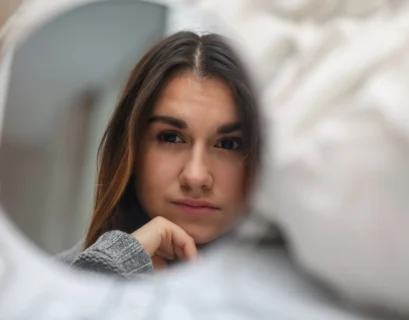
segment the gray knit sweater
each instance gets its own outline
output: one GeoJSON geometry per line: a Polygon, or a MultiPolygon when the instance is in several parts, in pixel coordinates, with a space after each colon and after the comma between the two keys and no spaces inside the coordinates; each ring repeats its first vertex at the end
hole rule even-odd
{"type": "Polygon", "coordinates": [[[126,279],[134,277],[137,275],[153,271],[152,260],[145,250],[133,236],[124,232],[115,230],[116,231],[109,231],[103,235],[91,246],[81,253],[82,243],[72,249],[58,255],[56,259],[71,265],[72,267],[95,272],[109,274],[126,279]]]}

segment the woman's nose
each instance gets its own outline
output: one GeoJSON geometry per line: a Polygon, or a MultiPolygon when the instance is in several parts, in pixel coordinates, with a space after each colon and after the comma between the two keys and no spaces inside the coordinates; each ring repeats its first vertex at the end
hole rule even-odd
{"type": "Polygon", "coordinates": [[[207,162],[206,155],[204,148],[197,148],[192,150],[191,154],[187,162],[184,167],[182,172],[180,176],[180,182],[182,187],[192,190],[200,191],[212,188],[213,178],[208,166],[207,162]]]}

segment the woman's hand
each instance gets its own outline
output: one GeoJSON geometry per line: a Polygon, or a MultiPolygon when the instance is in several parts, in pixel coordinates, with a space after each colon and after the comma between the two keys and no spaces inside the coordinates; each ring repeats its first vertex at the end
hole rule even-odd
{"type": "Polygon", "coordinates": [[[196,258],[197,254],[197,250],[194,241],[182,228],[162,217],[156,217],[139,229],[132,233],[132,234],[147,252],[152,259],[155,269],[161,269],[167,266],[165,260],[172,260],[176,259],[181,260],[192,260],[196,258]]]}

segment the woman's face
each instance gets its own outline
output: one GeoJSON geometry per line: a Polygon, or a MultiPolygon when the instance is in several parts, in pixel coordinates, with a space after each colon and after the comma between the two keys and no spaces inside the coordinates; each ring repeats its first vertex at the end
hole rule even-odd
{"type": "Polygon", "coordinates": [[[140,154],[137,165],[137,197],[150,217],[162,216],[183,228],[199,244],[206,243],[215,239],[224,233],[238,217],[242,209],[244,198],[244,172],[245,166],[242,148],[242,133],[236,107],[230,90],[224,82],[217,78],[198,79],[191,71],[174,76],[165,87],[154,107],[153,114],[149,122],[149,126],[142,139],[140,154]]]}

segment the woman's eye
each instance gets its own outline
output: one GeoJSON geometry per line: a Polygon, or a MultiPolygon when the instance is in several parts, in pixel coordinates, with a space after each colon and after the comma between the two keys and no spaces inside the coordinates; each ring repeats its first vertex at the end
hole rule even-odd
{"type": "Polygon", "coordinates": [[[175,133],[161,133],[160,135],[159,133],[158,139],[160,142],[171,143],[183,143],[184,141],[175,133]]]}
{"type": "Polygon", "coordinates": [[[220,140],[216,145],[217,148],[221,148],[227,150],[236,150],[241,149],[242,145],[241,141],[240,139],[226,138],[227,139],[220,140]]]}

